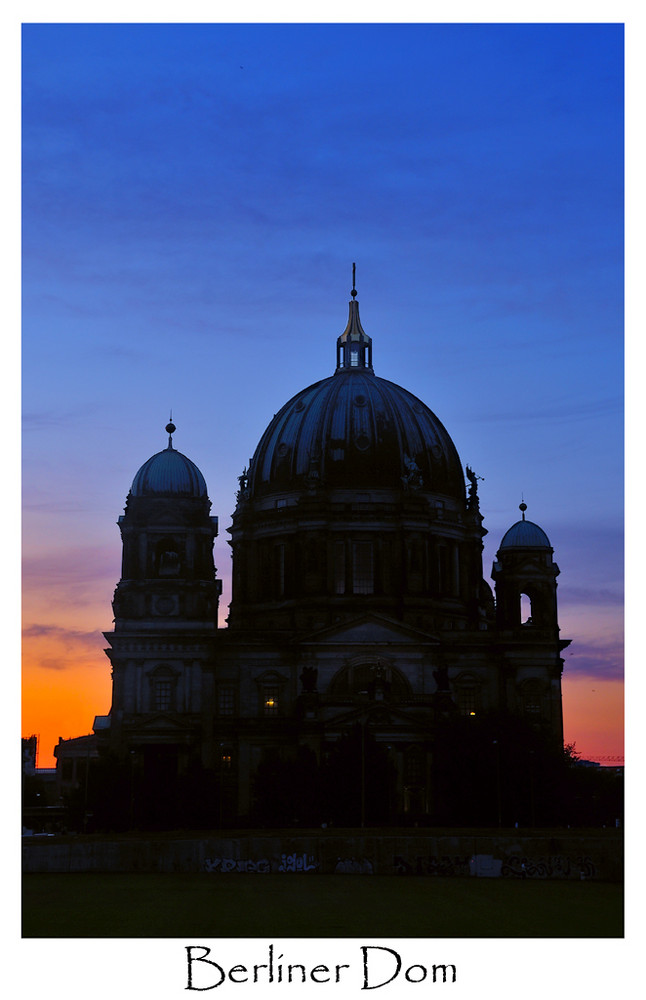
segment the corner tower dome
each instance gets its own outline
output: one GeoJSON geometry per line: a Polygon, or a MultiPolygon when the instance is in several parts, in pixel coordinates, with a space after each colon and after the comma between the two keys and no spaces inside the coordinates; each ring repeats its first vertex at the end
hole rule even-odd
{"type": "Polygon", "coordinates": [[[465,494],[464,475],[456,448],[443,424],[423,402],[407,390],[374,374],[372,362],[372,341],[361,326],[356,291],[353,286],[347,326],[337,341],[335,374],[298,392],[278,412],[265,431],[252,458],[247,479],[249,498],[254,499],[277,492],[302,489],[315,482],[324,487],[339,489],[416,489],[463,501],[465,494]]]}
{"type": "Polygon", "coordinates": [[[172,435],[177,427],[170,421],[165,428],[169,436],[169,442],[166,449],[154,455],[143,464],[134,477],[130,492],[133,497],[154,496],[176,496],[200,498],[207,496],[207,486],[201,471],[189,458],[172,447],[172,435]]]}
{"type": "Polygon", "coordinates": [[[522,503],[518,506],[522,512],[522,519],[511,526],[505,534],[500,544],[500,549],[521,548],[552,548],[549,538],[540,526],[525,519],[526,504],[522,503]]]}

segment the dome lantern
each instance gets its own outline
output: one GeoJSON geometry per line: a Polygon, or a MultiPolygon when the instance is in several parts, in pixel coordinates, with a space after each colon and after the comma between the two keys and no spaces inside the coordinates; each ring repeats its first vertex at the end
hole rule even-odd
{"type": "Polygon", "coordinates": [[[373,373],[372,360],[372,339],[363,329],[360,321],[358,303],[356,299],[357,294],[355,284],[356,264],[353,264],[353,287],[351,293],[352,298],[349,304],[349,316],[347,325],[344,331],[337,340],[337,362],[336,373],[359,371],[373,373]]]}

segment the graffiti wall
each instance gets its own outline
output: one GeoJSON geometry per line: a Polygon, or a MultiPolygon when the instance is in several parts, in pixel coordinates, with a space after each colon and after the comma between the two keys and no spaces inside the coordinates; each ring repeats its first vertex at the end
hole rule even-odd
{"type": "Polygon", "coordinates": [[[299,854],[294,853],[288,854],[282,853],[279,860],[264,858],[254,859],[250,858],[238,859],[222,857],[206,858],[204,864],[205,871],[211,873],[229,873],[236,872],[261,874],[275,872],[316,872],[320,866],[313,856],[305,853],[299,854]]]}
{"type": "Polygon", "coordinates": [[[32,838],[23,847],[23,871],[28,872],[102,871],[127,872],[202,872],[209,875],[277,875],[292,876],[328,874],[352,876],[385,875],[402,877],[447,878],[564,879],[620,881],[623,877],[623,845],[621,836],[598,836],[504,837],[439,836],[418,834],[394,836],[372,832],[364,836],[323,833],[285,838],[268,834],[222,838],[215,836],[182,840],[104,839],[80,842],[74,838],[52,838],[42,842],[32,838]]]}

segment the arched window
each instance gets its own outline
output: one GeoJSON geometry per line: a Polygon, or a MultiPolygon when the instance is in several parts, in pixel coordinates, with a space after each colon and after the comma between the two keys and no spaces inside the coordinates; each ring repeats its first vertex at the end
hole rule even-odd
{"type": "Polygon", "coordinates": [[[531,597],[524,592],[521,592],[520,597],[520,621],[522,625],[533,625],[532,602],[531,597]]]}

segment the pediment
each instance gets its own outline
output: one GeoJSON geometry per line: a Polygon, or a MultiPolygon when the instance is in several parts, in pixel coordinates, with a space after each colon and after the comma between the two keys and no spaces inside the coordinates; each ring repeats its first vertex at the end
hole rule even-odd
{"type": "Polygon", "coordinates": [[[166,713],[158,713],[145,717],[139,716],[137,722],[137,730],[149,729],[158,732],[162,731],[169,732],[180,732],[191,731],[192,727],[182,720],[172,714],[166,713]]]}
{"type": "Polygon", "coordinates": [[[344,646],[374,644],[384,645],[391,644],[423,644],[439,645],[439,640],[436,636],[382,615],[368,614],[348,621],[327,627],[298,640],[300,644],[333,645],[339,644],[344,646]]]}
{"type": "Polygon", "coordinates": [[[323,725],[326,730],[347,729],[357,724],[364,724],[372,730],[397,730],[403,728],[410,732],[418,731],[427,734],[429,730],[430,707],[424,713],[407,711],[390,702],[380,702],[365,706],[359,706],[351,708],[341,708],[337,713],[331,714],[323,719],[323,725]]]}

